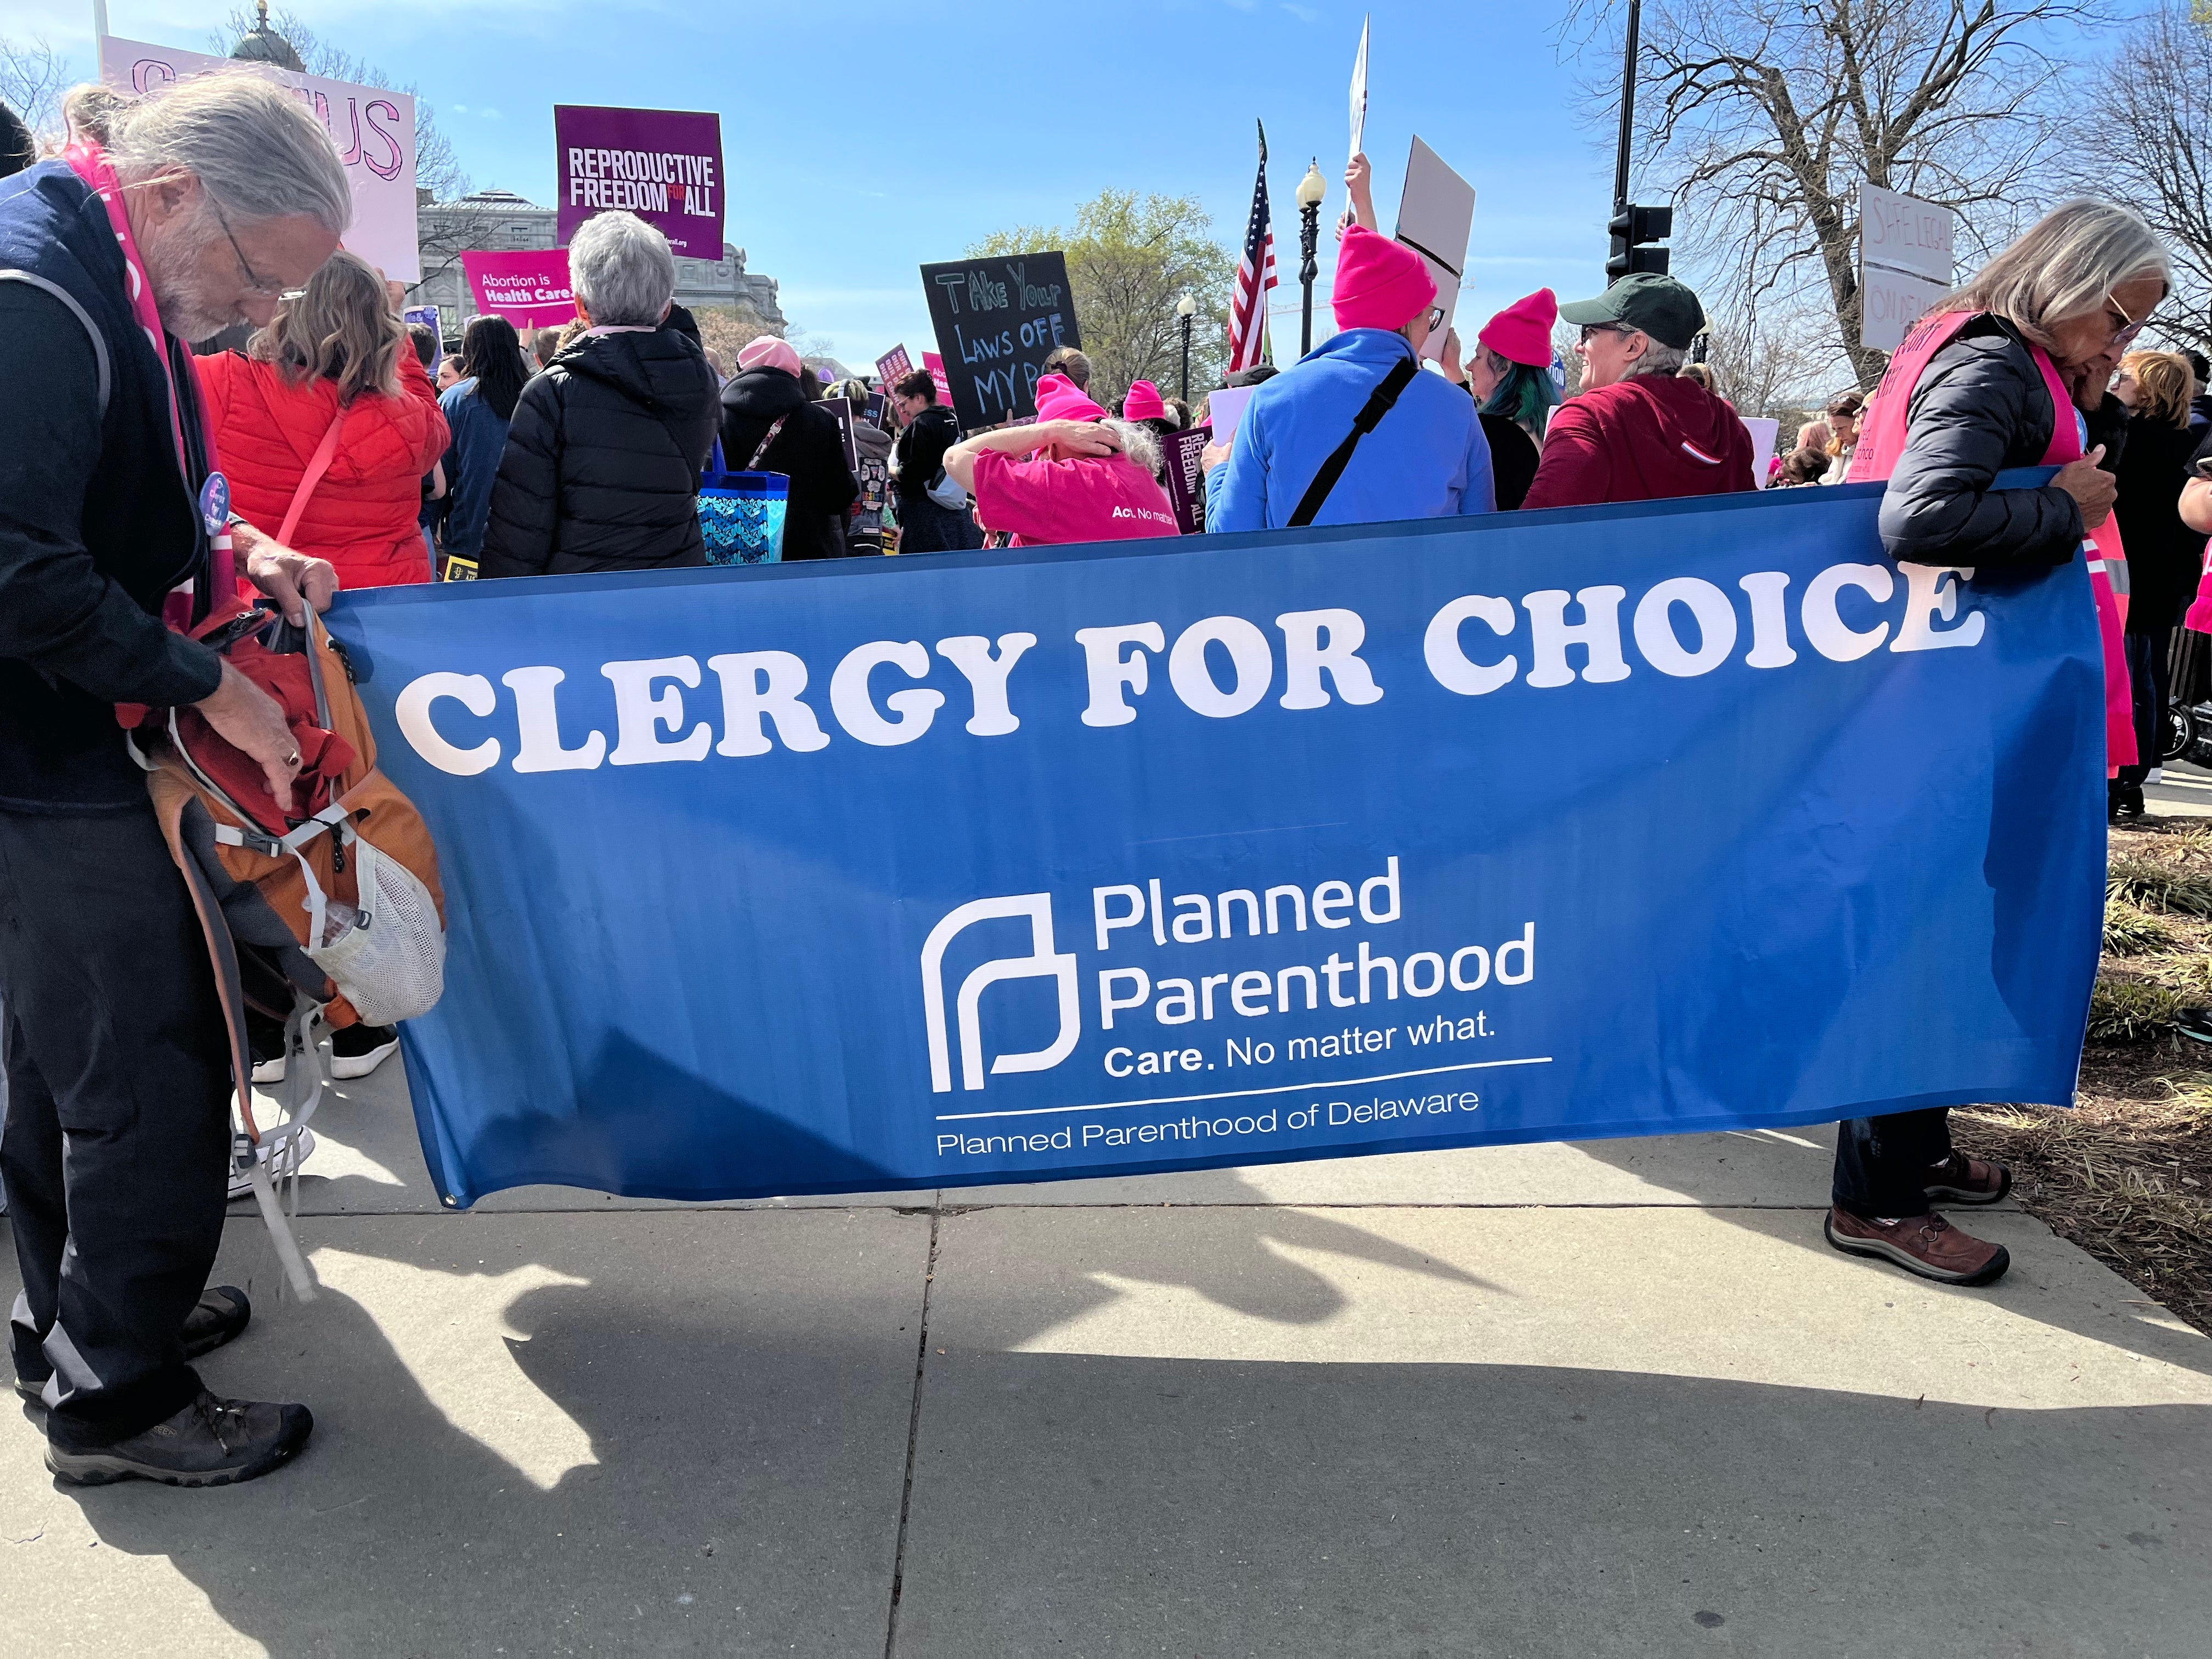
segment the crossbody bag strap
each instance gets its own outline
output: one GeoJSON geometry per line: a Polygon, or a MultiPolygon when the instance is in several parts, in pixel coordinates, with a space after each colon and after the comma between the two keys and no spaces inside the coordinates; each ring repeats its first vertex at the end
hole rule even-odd
{"type": "Polygon", "coordinates": [[[748,467],[749,471],[759,471],[764,457],[780,434],[789,417],[787,414],[777,417],[770,425],[753,454],[748,467]]]}
{"type": "Polygon", "coordinates": [[[276,538],[279,544],[289,548],[292,545],[292,538],[308,498],[333,461],[347,410],[343,401],[295,489],[276,538]]]}
{"type": "Polygon", "coordinates": [[[1289,520],[1289,527],[1303,527],[1310,525],[1341,477],[1362,437],[1373,430],[1393,406],[1402,392],[1419,371],[1418,360],[1409,357],[1396,363],[1377,386],[1353,422],[1352,431],[1321,465],[1289,520]]]}

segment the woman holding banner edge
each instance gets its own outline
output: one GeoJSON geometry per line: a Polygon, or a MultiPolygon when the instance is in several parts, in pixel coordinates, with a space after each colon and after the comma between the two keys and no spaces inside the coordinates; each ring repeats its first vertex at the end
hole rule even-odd
{"type": "MultiPolygon", "coordinates": [[[[2100,550],[2119,550],[2110,518],[2117,487],[2089,429],[2122,355],[2170,289],[2169,258],[2145,222],[2128,210],[2084,199],[2057,207],[1921,319],[1895,354],[1860,431],[1849,481],[1887,481],[1878,524],[1886,550],[1899,562],[1950,568],[2056,568],[2081,551],[2089,558],[2108,657],[2119,657],[2116,716],[2109,660],[2106,692],[2110,742],[2132,759],[2132,702],[2117,633],[2124,615],[2124,562],[2117,596],[2100,550]],[[2045,485],[2030,490],[1993,488],[1999,471],[2052,464],[2059,469],[2045,485]]],[[[2010,1190],[2009,1170],[1954,1150],[1944,1107],[1839,1122],[1832,1205],[1823,1231],[1836,1249],[1888,1261],[1923,1278],[1972,1286],[1994,1282],[2008,1267],[2008,1251],[1954,1229],[1935,1204],[1990,1206],[2010,1190]]]]}

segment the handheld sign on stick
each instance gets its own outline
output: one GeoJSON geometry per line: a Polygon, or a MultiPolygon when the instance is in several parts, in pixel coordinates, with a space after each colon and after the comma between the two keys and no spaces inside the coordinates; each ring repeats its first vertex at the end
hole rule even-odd
{"type": "Polygon", "coordinates": [[[1364,16],[1362,33],[1355,60],[1350,88],[1350,155],[1356,156],[1361,152],[1364,142],[1364,129],[1367,102],[1367,76],[1370,36],[1370,19],[1364,16]]]}
{"type": "Polygon", "coordinates": [[[1443,323],[1431,331],[1421,356],[1440,362],[1461,284],[1476,198],[1476,191],[1417,136],[1412,141],[1395,239],[1420,254],[1437,290],[1436,303],[1443,312],[1443,323]]]}

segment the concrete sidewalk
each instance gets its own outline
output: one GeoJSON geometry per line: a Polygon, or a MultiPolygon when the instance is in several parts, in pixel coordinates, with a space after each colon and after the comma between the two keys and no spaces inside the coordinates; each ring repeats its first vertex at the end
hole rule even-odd
{"type": "Polygon", "coordinates": [[[276,1304],[274,1259],[257,1219],[234,1216],[222,1269],[256,1294],[254,1328],[203,1365],[216,1390],[308,1401],[319,1427],[297,1465],[252,1486],[216,1492],[56,1486],[30,1414],[0,1431],[0,1629],[21,1653],[1080,1655],[2203,1656],[2212,1624],[2212,1345],[2009,1207],[1973,1224],[2014,1250],[2013,1273],[1991,1291],[1951,1291],[1827,1251],[1818,1232],[1829,1160],[1825,1133],[1746,1134],[1432,1154],[1120,1181],[698,1208],[538,1188],[441,1212],[417,1155],[397,1064],[325,1107],[299,1228],[325,1291],[314,1304],[276,1304]]]}

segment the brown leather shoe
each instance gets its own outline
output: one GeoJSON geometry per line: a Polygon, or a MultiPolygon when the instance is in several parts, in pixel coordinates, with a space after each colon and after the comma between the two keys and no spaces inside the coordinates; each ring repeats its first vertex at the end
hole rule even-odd
{"type": "Polygon", "coordinates": [[[1957,1230],[1941,1214],[1931,1212],[1919,1216],[1874,1221],[1855,1216],[1838,1206],[1832,1206],[1823,1225],[1827,1242],[1839,1251],[1887,1260],[1917,1275],[1940,1282],[1966,1285],[1984,1285],[2001,1277],[2010,1265],[2008,1253],[2003,1247],[1978,1240],[1957,1230]]]}
{"type": "Polygon", "coordinates": [[[1924,1177],[1924,1191],[1931,1202],[1970,1206],[1984,1206],[1997,1203],[2008,1194],[2013,1182],[2010,1170],[2003,1165],[1954,1152],[1945,1160],[1929,1168],[1924,1177]]]}

